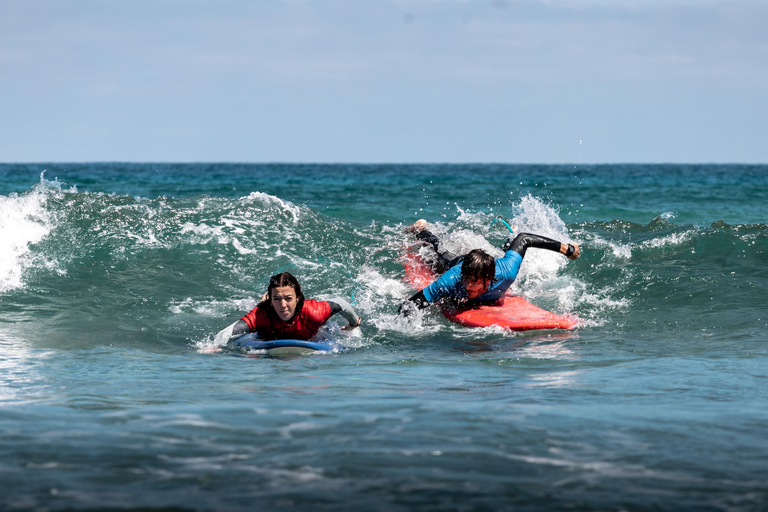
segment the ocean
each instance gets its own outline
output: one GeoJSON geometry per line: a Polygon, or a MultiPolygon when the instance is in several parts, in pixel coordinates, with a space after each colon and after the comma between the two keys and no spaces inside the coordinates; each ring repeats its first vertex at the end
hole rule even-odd
{"type": "Polygon", "coordinates": [[[353,511],[768,511],[768,165],[453,165],[49,163],[0,165],[0,510],[353,511]],[[397,316],[398,305],[415,291],[405,283],[401,256],[415,241],[403,228],[423,217],[452,249],[497,251],[510,233],[497,217],[526,231],[582,245],[577,262],[547,251],[529,250],[512,291],[551,311],[580,317],[576,330],[510,332],[497,328],[466,328],[448,322],[435,307],[406,320],[397,316]],[[335,343],[333,353],[286,358],[216,346],[213,335],[255,307],[273,273],[293,272],[310,299],[346,298],[362,317],[362,328],[347,332],[339,314],[317,336],[335,343]]]}

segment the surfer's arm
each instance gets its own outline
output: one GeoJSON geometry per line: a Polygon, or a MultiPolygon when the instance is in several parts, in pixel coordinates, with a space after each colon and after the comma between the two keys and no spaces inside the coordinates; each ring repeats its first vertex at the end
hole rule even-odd
{"type": "Polygon", "coordinates": [[[236,322],[227,327],[218,333],[214,339],[219,345],[226,345],[232,339],[248,333],[260,331],[268,325],[266,321],[266,316],[258,306],[252,310],[236,322]]]}
{"type": "Polygon", "coordinates": [[[352,307],[346,300],[339,298],[335,298],[327,301],[331,308],[331,315],[339,313],[347,320],[349,324],[346,328],[351,329],[358,327],[361,323],[361,319],[352,307]]]}
{"type": "Polygon", "coordinates": [[[570,259],[578,259],[580,255],[580,249],[578,244],[564,244],[555,240],[539,235],[527,233],[520,233],[512,240],[508,240],[501,248],[506,252],[512,250],[523,256],[528,248],[536,248],[548,250],[566,255],[570,259]]]}
{"type": "Polygon", "coordinates": [[[424,295],[423,290],[418,292],[412,296],[407,300],[401,304],[398,310],[398,314],[409,316],[413,311],[414,304],[417,309],[424,309],[430,305],[424,295]]]}
{"type": "Polygon", "coordinates": [[[507,250],[504,257],[495,260],[496,270],[495,280],[487,292],[481,297],[486,300],[497,300],[510,287],[517,277],[523,258],[521,254],[512,250],[507,250]],[[486,295],[490,292],[491,296],[486,295]]]}
{"type": "Polygon", "coordinates": [[[215,335],[214,341],[219,345],[226,345],[231,339],[250,332],[250,328],[246,322],[241,319],[225,328],[215,335]]]}
{"type": "Polygon", "coordinates": [[[449,296],[459,298],[464,295],[463,286],[460,286],[461,276],[461,266],[457,265],[441,276],[431,284],[412,296],[400,307],[399,312],[408,315],[411,310],[409,303],[415,304],[419,309],[423,309],[440,300],[449,296]]]}
{"type": "Polygon", "coordinates": [[[453,297],[459,299],[464,297],[466,293],[461,282],[461,265],[456,265],[450,269],[428,286],[422,289],[424,297],[430,305],[447,297],[453,297]]]}

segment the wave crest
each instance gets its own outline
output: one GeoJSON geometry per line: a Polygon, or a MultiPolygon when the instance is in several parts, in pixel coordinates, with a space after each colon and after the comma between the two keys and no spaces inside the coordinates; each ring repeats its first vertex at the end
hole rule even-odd
{"type": "MultiPolygon", "coordinates": [[[[56,259],[37,258],[31,251],[31,246],[40,242],[51,233],[57,223],[57,214],[49,208],[50,198],[63,195],[61,183],[56,180],[52,181],[45,180],[43,171],[40,176],[40,182],[29,191],[20,195],[15,193],[0,197],[0,258],[0,294],[24,286],[23,275],[28,268],[41,265],[50,269],[57,269],[56,259]]],[[[69,191],[76,192],[76,188],[69,191]]]]}

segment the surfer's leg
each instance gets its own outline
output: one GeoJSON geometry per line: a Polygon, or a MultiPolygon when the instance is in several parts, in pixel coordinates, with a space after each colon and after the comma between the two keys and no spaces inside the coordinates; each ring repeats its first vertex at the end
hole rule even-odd
{"type": "Polygon", "coordinates": [[[416,233],[416,238],[425,242],[429,243],[433,248],[436,253],[438,253],[439,242],[439,238],[427,229],[425,228],[416,233]]]}
{"type": "Polygon", "coordinates": [[[428,230],[428,229],[424,228],[416,234],[417,238],[430,244],[439,258],[435,265],[435,271],[441,274],[459,263],[463,260],[464,256],[458,256],[449,251],[440,251],[439,248],[440,239],[428,230]]]}

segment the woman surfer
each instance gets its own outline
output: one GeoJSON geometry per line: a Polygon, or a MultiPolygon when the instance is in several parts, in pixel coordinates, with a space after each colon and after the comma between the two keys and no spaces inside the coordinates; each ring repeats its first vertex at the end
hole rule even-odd
{"type": "Polygon", "coordinates": [[[338,298],[327,301],[320,301],[305,299],[298,281],[291,273],[284,272],[271,277],[267,292],[257,306],[241,319],[222,330],[216,335],[215,340],[220,345],[224,345],[232,339],[255,331],[265,340],[290,339],[309,340],[316,335],[321,326],[334,314],[339,313],[350,323],[345,327],[350,329],[360,326],[361,319],[346,300],[338,298]]]}

